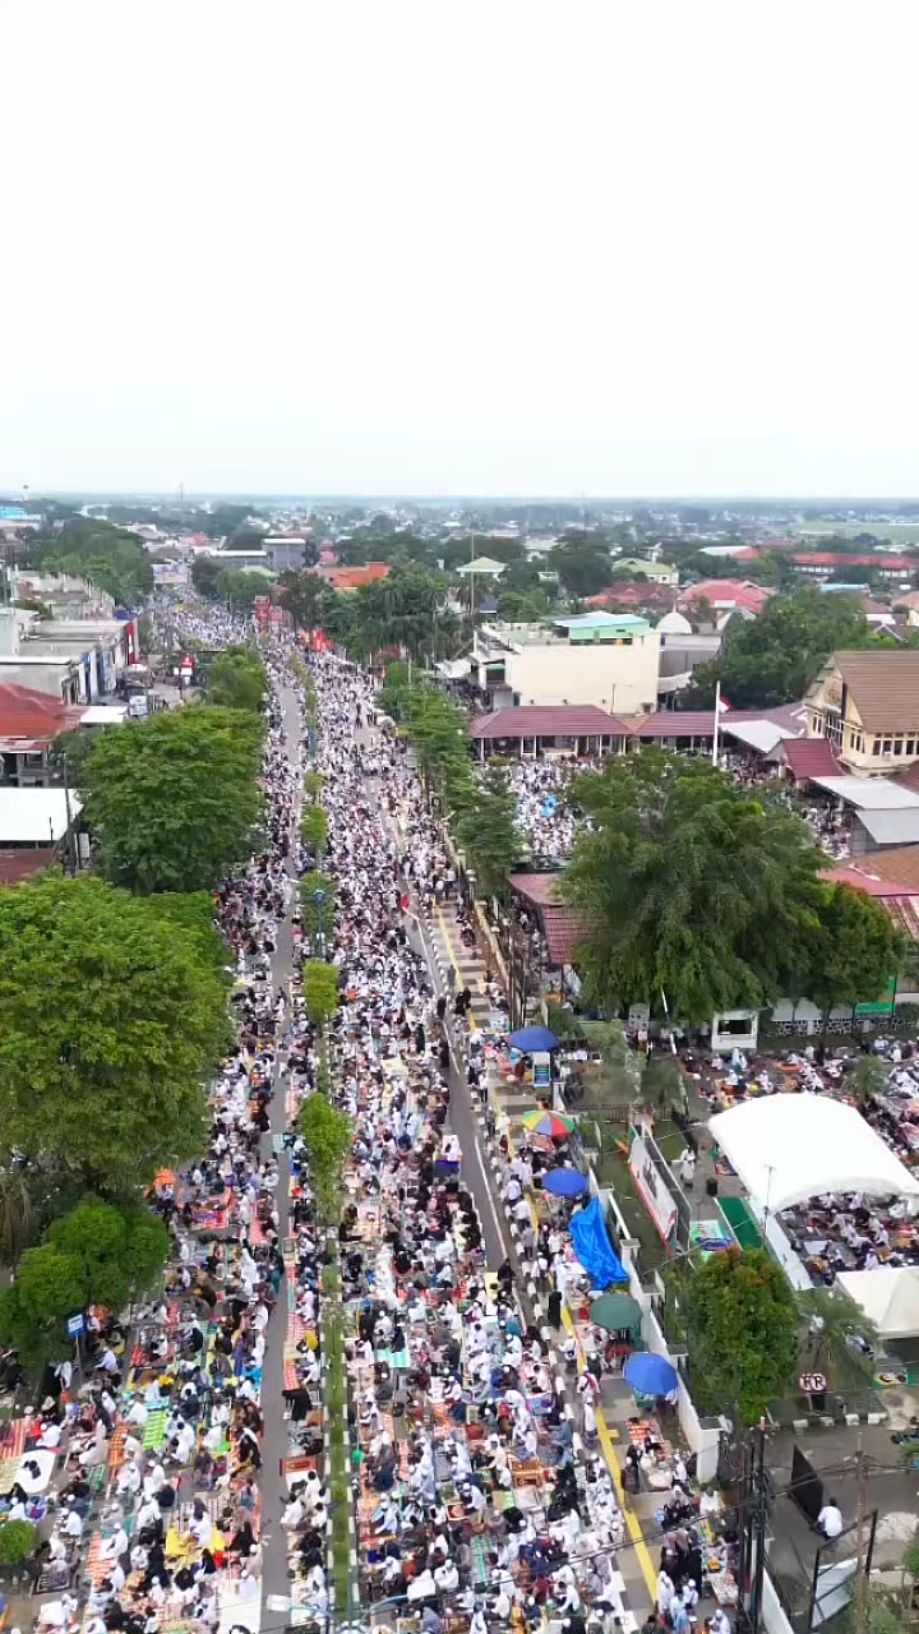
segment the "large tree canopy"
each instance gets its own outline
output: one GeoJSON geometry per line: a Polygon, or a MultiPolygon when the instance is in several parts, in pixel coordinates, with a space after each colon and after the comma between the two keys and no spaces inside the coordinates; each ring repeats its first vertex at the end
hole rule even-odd
{"type": "Polygon", "coordinates": [[[153,571],[149,556],[137,536],[100,520],[79,516],[66,521],[59,531],[38,537],[29,544],[27,559],[30,565],[46,570],[72,573],[87,578],[113,597],[116,603],[135,608],[153,588],[153,571]]]}
{"type": "Polygon", "coordinates": [[[755,1423],[766,1411],[770,1403],[781,1397],[792,1378],[798,1353],[798,1314],[792,1290],[781,1268],[764,1250],[711,1254],[687,1273],[680,1302],[685,1316],[694,1399],[704,1412],[733,1414],[739,1409],[741,1428],[755,1423]]]}
{"type": "Polygon", "coordinates": [[[246,710],[257,714],[262,709],[268,690],[268,680],[264,664],[255,646],[230,646],[217,656],[211,665],[208,676],[206,693],[208,705],[246,710]]]}
{"type": "Polygon", "coordinates": [[[587,927],[581,959],[591,997],[614,1008],[642,1001],[690,1022],[708,1020],[715,1011],[740,1005],[760,1005],[794,988],[797,966],[810,961],[820,899],[818,871],[824,861],[803,823],[767,795],[752,797],[707,762],[653,749],[608,761],[602,772],[578,779],[574,793],[593,826],[580,834],[562,882],[563,898],[585,911],[587,927]]]}
{"type": "Polygon", "coordinates": [[[262,805],[257,783],[263,727],[252,712],[197,706],[159,715],[103,735],[85,767],[84,812],[99,842],[101,869],[109,880],[142,893],[208,890],[247,855],[262,805]]]}
{"type": "Polygon", "coordinates": [[[772,707],[801,699],[831,652],[865,645],[870,633],[868,623],[854,598],[846,595],[827,595],[808,585],[788,595],[773,597],[754,621],[731,620],[719,660],[696,670],[686,701],[692,707],[713,700],[716,681],[720,679],[725,696],[735,708],[772,707]]]}
{"type": "Polygon", "coordinates": [[[225,981],[202,956],[196,938],[140,901],[91,877],[49,876],[0,893],[0,1146],[46,1163],[103,1195],[118,1195],[151,1178],[158,1166],[189,1159],[203,1148],[205,1109],[202,1082],[216,1067],[230,1040],[225,981]]]}

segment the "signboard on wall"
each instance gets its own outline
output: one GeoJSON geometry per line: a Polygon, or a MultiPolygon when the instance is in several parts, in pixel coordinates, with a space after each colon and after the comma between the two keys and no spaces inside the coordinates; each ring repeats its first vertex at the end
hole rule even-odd
{"type": "Polygon", "coordinates": [[[672,1243],[676,1230],[678,1214],[676,1201],[663,1182],[640,1134],[634,1134],[630,1148],[628,1166],[638,1191],[661,1238],[668,1244],[672,1243]]]}

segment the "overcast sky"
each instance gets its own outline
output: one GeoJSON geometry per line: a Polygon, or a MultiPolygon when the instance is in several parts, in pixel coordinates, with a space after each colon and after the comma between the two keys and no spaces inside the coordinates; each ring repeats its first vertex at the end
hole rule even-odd
{"type": "Polygon", "coordinates": [[[0,263],[0,488],[59,488],[457,494],[919,494],[915,77],[919,24],[915,2],[662,0],[360,0],[0,0],[4,246],[0,263]]]}

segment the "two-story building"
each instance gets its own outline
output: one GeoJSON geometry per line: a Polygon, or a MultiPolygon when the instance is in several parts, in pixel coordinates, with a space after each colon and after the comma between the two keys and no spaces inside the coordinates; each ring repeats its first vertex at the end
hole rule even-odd
{"type": "Polygon", "coordinates": [[[548,624],[524,623],[488,623],[475,632],[469,680],[491,709],[536,705],[593,705],[614,714],[644,714],[657,706],[661,637],[647,619],[635,615],[598,612],[557,619],[548,624]]]}
{"type": "Polygon", "coordinates": [[[808,736],[827,739],[843,766],[856,776],[888,775],[919,761],[919,651],[883,650],[838,652],[828,660],[805,698],[808,736]]]}

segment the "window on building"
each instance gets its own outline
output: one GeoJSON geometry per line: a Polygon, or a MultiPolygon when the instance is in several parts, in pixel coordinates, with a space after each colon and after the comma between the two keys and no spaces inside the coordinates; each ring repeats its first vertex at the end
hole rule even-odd
{"type": "Polygon", "coordinates": [[[872,756],[879,756],[881,752],[881,740],[877,737],[873,737],[871,750],[872,756]]]}
{"type": "Polygon", "coordinates": [[[909,738],[905,740],[905,753],[908,755],[914,755],[916,752],[916,740],[913,738],[909,738]]]}
{"type": "Polygon", "coordinates": [[[891,755],[892,751],[892,740],[889,736],[882,740],[882,745],[881,752],[883,756],[887,757],[891,755]]]}
{"type": "Polygon", "coordinates": [[[893,744],[893,751],[894,756],[901,756],[904,751],[904,740],[902,736],[897,736],[892,740],[893,744]]]}

